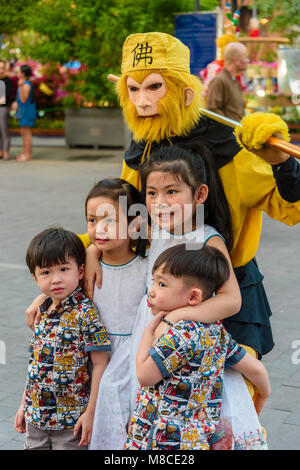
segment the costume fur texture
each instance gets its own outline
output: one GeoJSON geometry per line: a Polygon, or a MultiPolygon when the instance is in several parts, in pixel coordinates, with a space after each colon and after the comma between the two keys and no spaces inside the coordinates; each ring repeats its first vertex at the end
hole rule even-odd
{"type": "Polygon", "coordinates": [[[122,75],[117,84],[117,91],[123,111],[124,116],[129,128],[133,133],[134,140],[138,142],[144,140],[148,142],[156,142],[176,136],[180,135],[184,136],[189,134],[191,130],[195,127],[200,117],[200,108],[203,107],[202,92],[202,85],[200,81],[197,77],[190,74],[174,71],[151,70],[151,73],[158,73],[162,75],[166,83],[167,93],[160,101],[158,105],[158,110],[159,116],[155,117],[142,117],[138,115],[135,107],[128,97],[127,84],[127,77],[129,76],[137,82],[141,84],[149,74],[149,70],[141,70],[122,75]],[[194,98],[189,106],[185,107],[184,92],[187,87],[192,88],[194,92],[194,98]]]}
{"type": "Polygon", "coordinates": [[[260,150],[265,142],[273,135],[276,133],[281,133],[285,141],[289,141],[289,134],[287,125],[278,115],[271,113],[255,112],[242,119],[241,126],[237,126],[234,132],[236,139],[241,146],[254,150],[260,150]],[[242,136],[240,140],[239,134],[242,136]]]}

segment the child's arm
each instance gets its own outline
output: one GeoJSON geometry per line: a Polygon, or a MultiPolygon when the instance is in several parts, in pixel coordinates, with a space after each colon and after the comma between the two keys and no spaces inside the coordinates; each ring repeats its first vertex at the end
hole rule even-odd
{"type": "Polygon", "coordinates": [[[162,318],[165,316],[165,312],[160,312],[155,316],[145,330],[137,353],[136,362],[136,369],[137,377],[141,386],[147,386],[154,385],[161,380],[163,377],[159,369],[156,364],[152,358],[149,354],[149,350],[152,348],[154,339],[154,333],[157,327],[160,323],[162,318]]]}
{"type": "Polygon", "coordinates": [[[256,411],[259,416],[271,392],[271,389],[267,371],[263,363],[249,354],[247,352],[244,357],[240,361],[231,367],[237,370],[245,376],[256,388],[258,393],[256,395],[254,399],[254,404],[256,411]]]}
{"type": "Polygon", "coordinates": [[[26,322],[29,327],[33,330],[34,328],[34,324],[38,324],[40,321],[41,315],[40,310],[39,308],[46,298],[47,296],[44,294],[42,294],[37,297],[34,300],[31,304],[26,310],[26,322]]]}
{"type": "Polygon", "coordinates": [[[17,432],[21,433],[25,433],[26,432],[26,428],[24,412],[24,408],[26,392],[26,385],[24,391],[24,392],[22,397],[20,406],[16,414],[14,422],[14,428],[17,432]]]}
{"type": "Polygon", "coordinates": [[[100,265],[99,260],[101,253],[94,245],[90,245],[86,250],[86,262],[85,266],[84,287],[84,292],[88,298],[93,299],[94,291],[94,287],[95,281],[98,288],[100,289],[102,285],[102,270],[100,265]]]}
{"type": "Polygon", "coordinates": [[[90,443],[92,432],[94,417],[99,385],[101,378],[108,363],[108,353],[105,351],[90,351],[90,355],[93,367],[91,381],[90,396],[88,406],[86,410],[80,417],[74,429],[74,434],[76,437],[81,427],[82,429],[81,439],[78,446],[86,446],[90,443]]]}
{"type": "Polygon", "coordinates": [[[237,313],[241,307],[241,296],[239,286],[233,269],[228,251],[222,239],[218,236],[214,236],[208,240],[207,245],[212,246],[220,250],[224,255],[228,261],[230,270],[230,277],[216,293],[216,295],[195,306],[182,307],[171,312],[169,318],[174,323],[183,320],[205,323],[210,323],[224,319],[237,313]]]}

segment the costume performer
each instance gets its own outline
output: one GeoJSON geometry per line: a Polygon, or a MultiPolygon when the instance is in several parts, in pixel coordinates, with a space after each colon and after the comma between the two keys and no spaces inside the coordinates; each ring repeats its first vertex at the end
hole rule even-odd
{"type": "Polygon", "coordinates": [[[131,145],[125,153],[121,177],[140,189],[139,165],[156,146],[176,144],[185,147],[194,142],[202,142],[209,147],[213,155],[231,212],[234,240],[230,251],[232,262],[241,290],[243,302],[240,312],[224,321],[224,325],[236,341],[251,348],[253,353],[259,356],[268,353],[274,346],[269,318],[271,312],[262,282],[263,277],[258,268],[255,258],[260,239],[263,210],[271,217],[288,225],[294,225],[300,221],[300,170],[297,161],[285,153],[265,148],[259,150],[272,134],[279,133],[288,141],[288,129],[284,121],[274,114],[255,113],[243,119],[240,134],[241,140],[235,137],[232,129],[201,114],[202,98],[202,86],[198,78],[190,74],[190,64],[189,49],[177,39],[167,34],[154,32],[129,35],[124,43],[122,54],[122,74],[117,83],[117,90],[126,121],[133,134],[131,145]],[[242,147],[245,143],[255,154],[242,147]]]}

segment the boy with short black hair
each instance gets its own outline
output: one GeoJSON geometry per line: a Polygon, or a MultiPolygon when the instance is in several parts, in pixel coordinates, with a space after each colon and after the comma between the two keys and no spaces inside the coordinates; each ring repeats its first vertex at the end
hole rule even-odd
{"type": "Polygon", "coordinates": [[[35,325],[34,336],[31,342],[31,354],[26,385],[21,404],[15,418],[14,426],[17,432],[26,433],[25,449],[80,450],[87,450],[92,430],[94,413],[100,379],[108,362],[108,352],[110,348],[110,342],[96,306],[84,294],[79,285],[84,275],[85,251],[83,244],[76,234],[61,228],[49,228],[38,234],[30,243],[26,256],[26,262],[35,281],[43,293],[47,296],[40,308],[42,316],[39,324],[35,325]],[[90,360],[93,365],[91,375],[89,366],[90,360]]]}
{"type": "MultiPolygon", "coordinates": [[[[182,244],[168,249],[158,257],[153,267],[154,282],[149,292],[148,304],[155,317],[145,330],[138,352],[136,362],[137,375],[141,386],[139,390],[136,406],[129,429],[126,445],[126,449],[162,449],[166,450],[189,449],[210,449],[212,444],[223,436],[217,432],[221,411],[224,368],[235,367],[257,386],[258,394],[255,404],[258,415],[270,393],[270,386],[266,370],[260,362],[249,355],[229,335],[220,322],[207,324],[181,320],[175,324],[172,323],[172,310],[189,305],[196,305],[214,293],[229,277],[228,263],[224,255],[217,249],[206,245],[200,249],[182,244]]],[[[238,435],[232,445],[247,448],[263,449],[267,448],[263,433],[255,427],[251,443],[238,441],[238,435]]],[[[247,410],[242,417],[252,423],[254,414],[259,427],[256,413],[242,377],[239,378],[245,389],[239,389],[243,395],[234,396],[235,401],[248,397],[251,409],[247,410]]]]}

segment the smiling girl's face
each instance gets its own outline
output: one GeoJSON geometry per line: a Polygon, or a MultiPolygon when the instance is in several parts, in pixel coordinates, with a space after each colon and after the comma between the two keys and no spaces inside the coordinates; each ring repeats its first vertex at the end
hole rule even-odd
{"type": "Polygon", "coordinates": [[[152,220],[163,229],[172,233],[181,234],[185,232],[186,227],[194,228],[193,217],[195,213],[196,205],[202,203],[201,197],[199,200],[199,193],[198,188],[194,195],[190,186],[184,182],[180,176],[177,176],[169,172],[152,171],[147,178],[146,189],[146,206],[152,220]]]}

